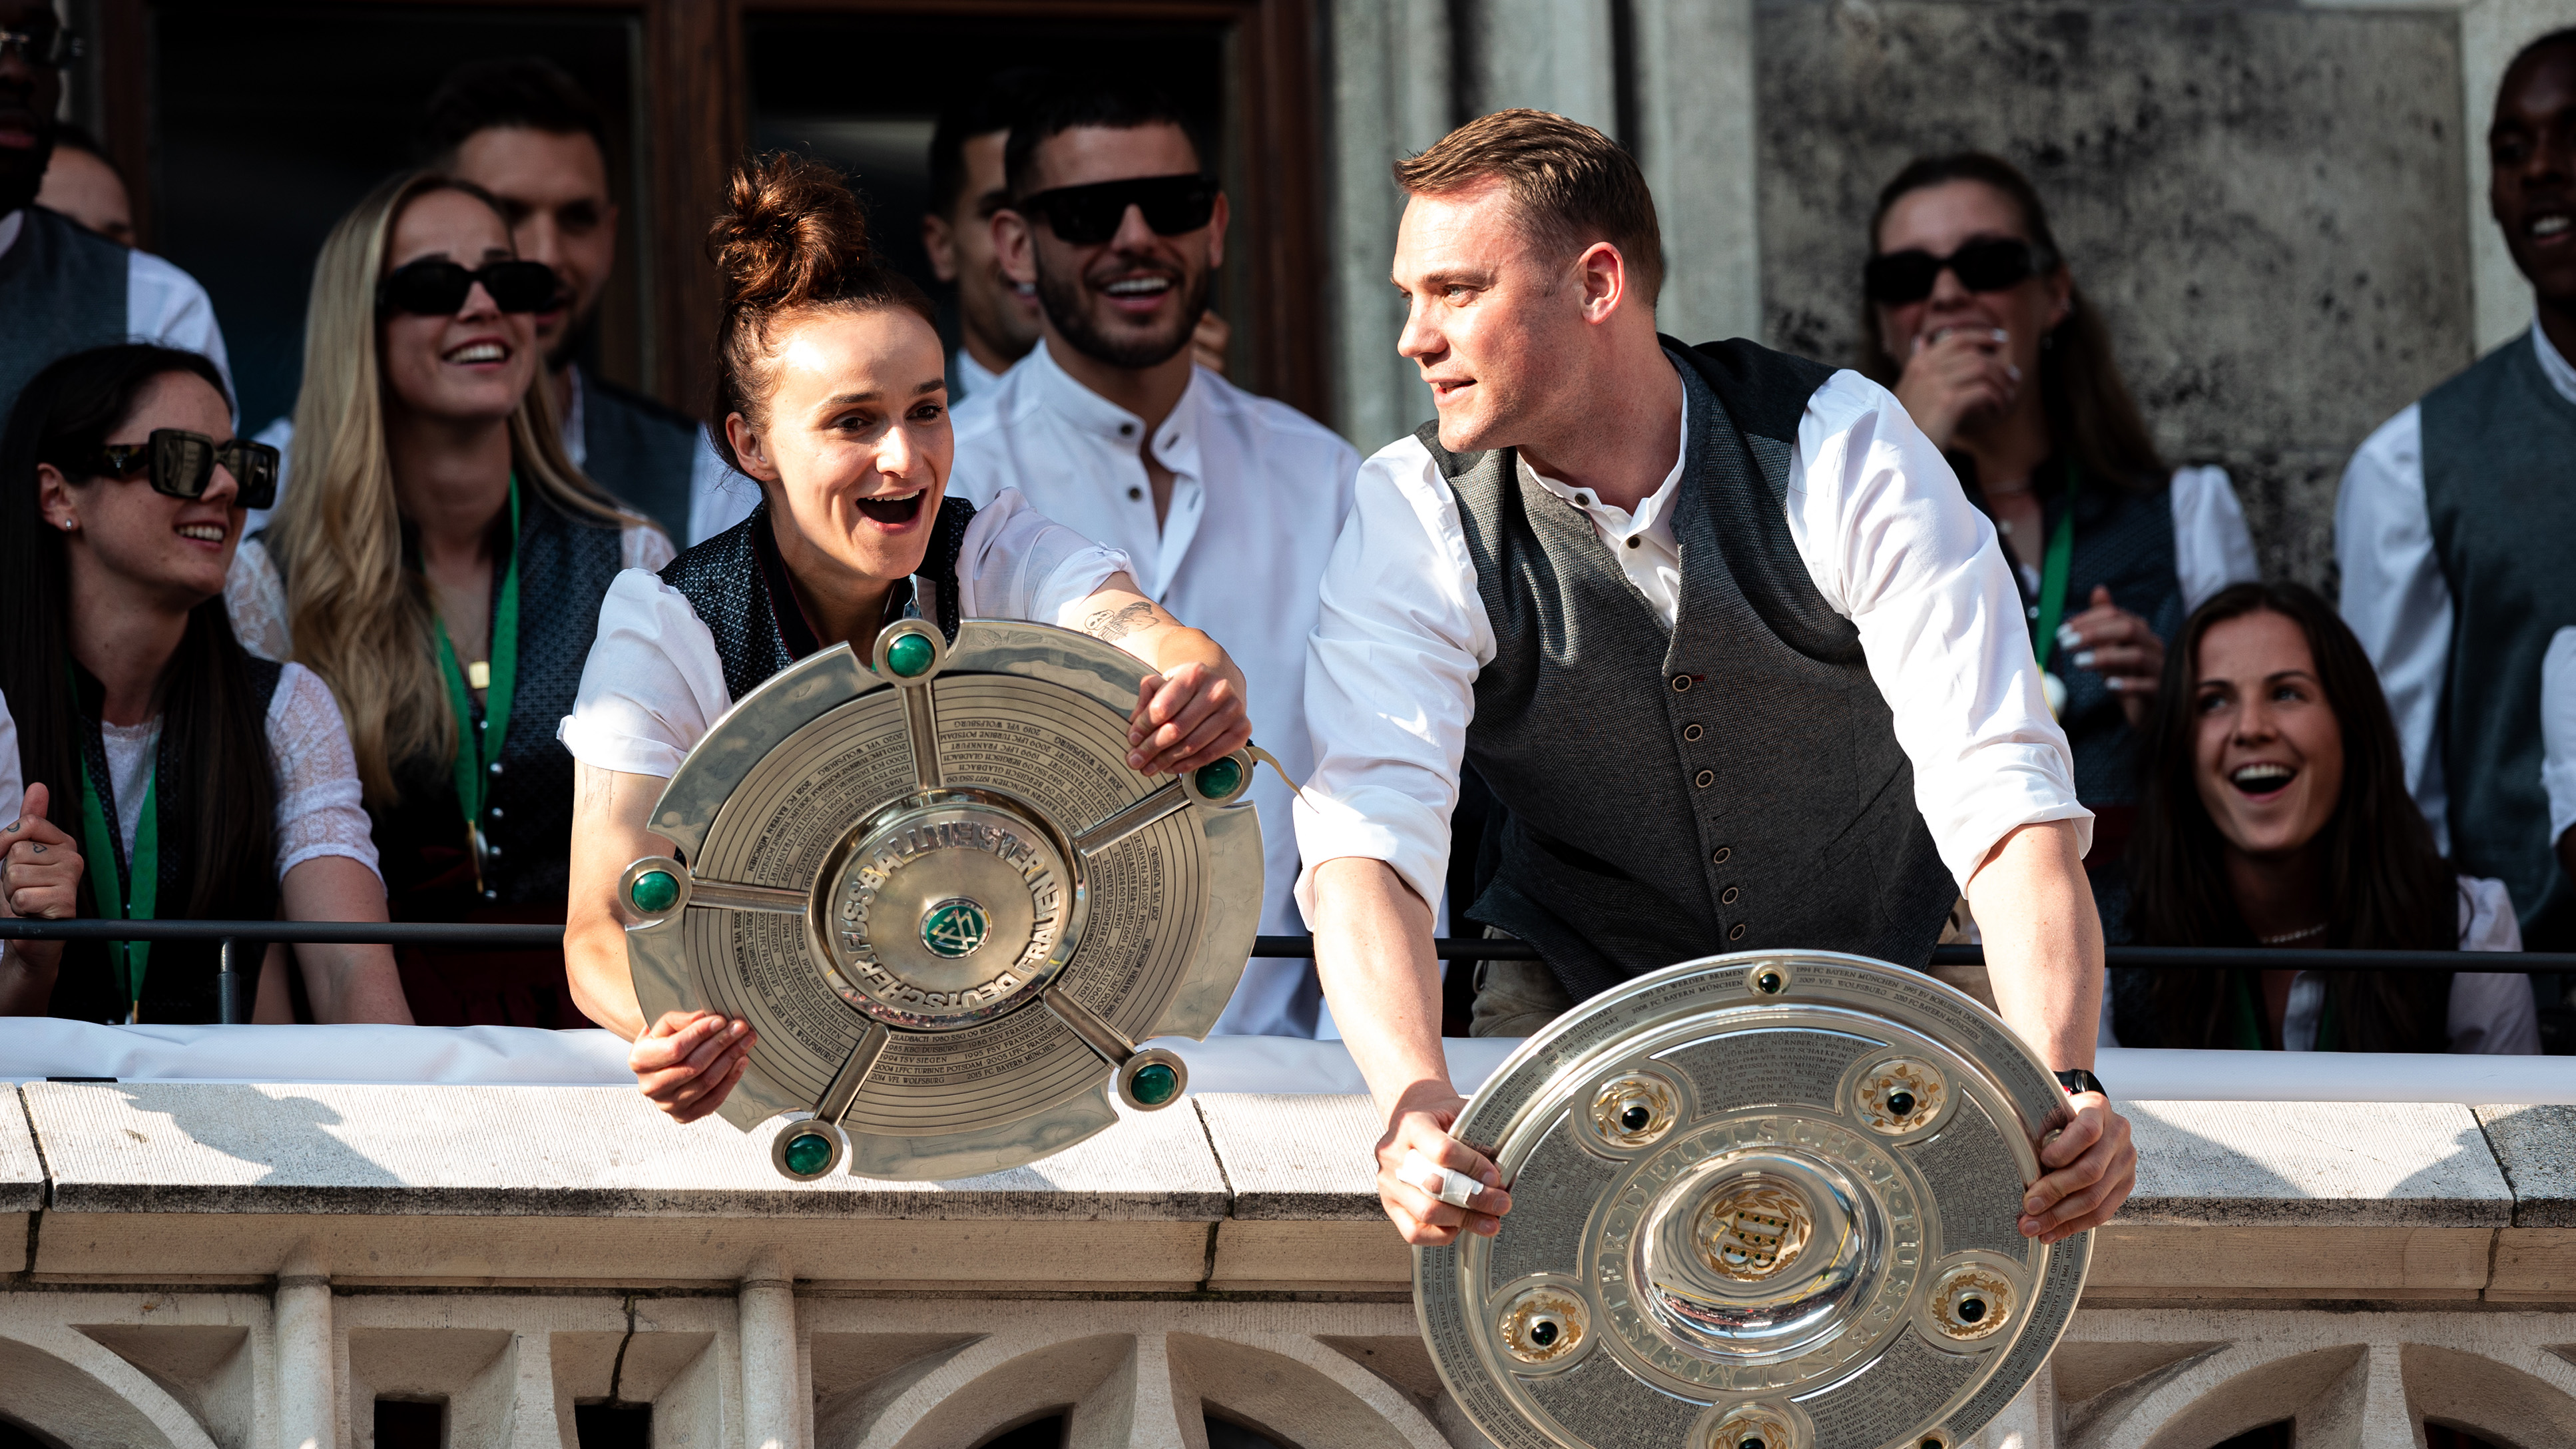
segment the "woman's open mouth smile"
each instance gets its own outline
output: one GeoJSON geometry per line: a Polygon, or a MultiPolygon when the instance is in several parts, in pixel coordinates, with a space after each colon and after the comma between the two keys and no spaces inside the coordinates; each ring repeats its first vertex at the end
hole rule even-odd
{"type": "Polygon", "coordinates": [[[899,528],[918,519],[928,489],[917,489],[907,494],[856,498],[854,502],[860,513],[872,521],[891,528],[899,528]]]}
{"type": "Polygon", "coordinates": [[[2289,787],[2299,772],[2295,767],[2277,762],[2256,762],[2237,767],[2228,776],[2231,785],[2250,800],[2265,801],[2275,798],[2289,787]]]}

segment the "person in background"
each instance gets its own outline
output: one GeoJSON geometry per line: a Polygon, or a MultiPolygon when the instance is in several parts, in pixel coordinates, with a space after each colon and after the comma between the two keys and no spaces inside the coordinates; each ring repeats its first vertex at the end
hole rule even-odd
{"type": "Polygon", "coordinates": [[[2560,872],[2576,880],[2576,624],[2556,630],[2544,655],[2541,694],[2541,732],[2543,740],[2542,786],[2549,808],[2549,834],[2560,872]]]}
{"type": "Polygon", "coordinates": [[[725,292],[714,415],[725,419],[724,447],[766,495],[752,517],[661,571],[621,573],[598,614],[598,633],[562,736],[579,758],[578,827],[568,942],[583,1009],[635,1044],[629,1059],[646,1094],[683,1122],[715,1110],[739,1076],[754,1039],[747,1024],[705,1011],[644,1019],[631,978],[616,884],[630,861],[673,849],[646,824],[668,777],[732,702],[796,660],[836,643],[871,652],[882,627],[907,616],[933,620],[952,641],[963,617],[1030,619],[1086,630],[1148,664],[1129,732],[1131,768],[1182,773],[1241,746],[1249,734],[1241,676],[1221,648],[1138,594],[1119,555],[1049,521],[1008,488],[978,506],[950,494],[952,442],[936,317],[926,297],[873,255],[860,206],[829,166],[783,154],[738,169],[711,240],[725,292]]]}
{"type": "MultiPolygon", "coordinates": [[[[425,106],[417,137],[424,166],[473,182],[501,200],[519,257],[552,267],[561,283],[559,295],[534,318],[565,457],[623,504],[657,522],[673,540],[707,536],[740,519],[757,495],[745,480],[730,477],[696,420],[582,366],[616,262],[620,208],[614,196],[606,131],[596,106],[569,75],[548,59],[519,56],[473,62],[448,75],[425,106]]],[[[283,419],[260,434],[291,455],[292,419],[283,419]]]]}
{"type": "Polygon", "coordinates": [[[2107,323],[2076,284],[2033,185],[2008,161],[1978,152],[1915,159],[1881,190],[1871,226],[1859,371],[1890,388],[1958,474],[1969,498],[1993,520],[2028,612],[2052,707],[2073,746],[2078,797],[2097,817],[2088,864],[2108,933],[2120,939],[2120,856],[2135,814],[2139,728],[2155,702],[2165,645],[2189,610],[2227,585],[2259,576],[2252,542],[2227,474],[2214,466],[2167,471],[2115,365],[2107,323]]]}
{"type": "Polygon", "coordinates": [[[1006,202],[1003,155],[1013,113],[1027,90],[1041,81],[1044,73],[1030,67],[1000,71],[957,97],[938,117],[929,152],[929,208],[921,219],[921,240],[936,278],[955,287],[959,344],[947,363],[951,407],[988,389],[1037,343],[1042,328],[1035,284],[1014,281],[1002,272],[992,239],[991,218],[1006,202]]]}
{"type": "Polygon", "coordinates": [[[2533,327],[2399,412],[2363,442],[2343,474],[2334,527],[2343,614],[2376,667],[2403,746],[2406,781],[2436,843],[2466,874],[2501,879],[2512,896],[2527,947],[2544,952],[2576,949],[2576,895],[2553,858],[2541,738],[2543,658],[2557,629],[2576,624],[2576,462],[2576,181],[2576,28],[2536,39],[2505,68],[2489,132],[2489,210],[2536,298],[2533,327]]]}
{"type": "MultiPolygon", "coordinates": [[[[347,735],[328,689],[309,669],[252,658],[234,638],[221,598],[226,570],[240,542],[245,506],[274,486],[275,454],[235,437],[223,377],[201,353],[126,343],[60,358],[28,383],[0,440],[0,614],[13,621],[0,660],[0,702],[14,725],[15,745],[0,752],[7,913],[137,919],[160,917],[384,921],[387,908],[347,735]]],[[[0,962],[0,1014],[57,1016],[99,1022],[218,1021],[216,942],[16,943],[0,962]]],[[[298,945],[299,982],[290,984],[282,945],[254,963],[257,1021],[410,1022],[390,951],[381,945],[298,945]]]]}
{"type": "Polygon", "coordinates": [[[225,348],[211,303],[196,281],[167,262],[100,237],[79,223],[36,203],[54,150],[62,88],[61,63],[73,53],[73,37],[62,25],[51,0],[0,0],[0,340],[0,417],[5,417],[23,385],[48,363],[69,353],[128,340],[151,341],[204,354],[227,380],[225,348]]]}
{"type": "MultiPolygon", "coordinates": [[[[2133,923],[2141,943],[2161,946],[2519,952],[2522,938],[2503,883],[2454,872],[2405,789],[2399,738],[2363,647],[2322,596],[2298,583],[2229,586],[2193,612],[2176,637],[2148,731],[2148,767],[2131,858],[2133,923]]],[[[2522,973],[2343,973],[2279,970],[2121,972],[2115,1024],[2122,1045],[2200,1048],[2515,1053],[2540,1051],[2530,978],[2522,973]]]]}
{"type": "MultiPolygon", "coordinates": [[[[569,708],[601,600],[620,569],[661,567],[674,553],[660,528],[617,507],[565,454],[549,388],[532,386],[542,362],[534,320],[556,297],[552,271],[515,255],[503,205],[472,182],[419,171],[383,183],[334,227],[315,264],[295,432],[300,474],[266,534],[243,545],[226,586],[236,628],[255,652],[308,665],[330,685],[346,718],[395,920],[561,922],[570,842],[572,762],[554,733],[569,708]]],[[[415,1016],[426,1025],[580,1026],[559,953],[405,950],[397,955],[415,1016]]]]}
{"type": "Polygon", "coordinates": [[[74,124],[56,123],[54,145],[35,204],[65,215],[93,232],[128,248],[136,244],[130,197],[124,181],[95,139],[74,124]]]}
{"type": "MultiPolygon", "coordinates": [[[[1014,488],[1047,515],[1132,557],[1141,593],[1222,639],[1249,679],[1256,739],[1301,779],[1314,763],[1301,701],[1320,580],[1350,508],[1359,455],[1336,434],[1286,405],[1249,394],[1196,363],[1190,341],[1224,254],[1228,207],[1185,117],[1167,96],[1060,79],[1031,97],[1010,135],[1006,164],[1011,204],[994,214],[994,241],[1007,276],[1035,287],[1043,307],[1043,340],[1024,362],[958,413],[956,490],[978,503],[1014,488]]],[[[1307,960],[1255,959],[1215,1029],[1218,1033],[1314,1036],[1321,1025],[1322,993],[1307,960]]],[[[1264,933],[1300,931],[1293,890],[1298,868],[1289,786],[1272,772],[1253,785],[1265,836],[1264,933]]]]}
{"type": "MultiPolygon", "coordinates": [[[[933,134],[929,163],[931,207],[922,218],[922,242],[937,280],[956,285],[961,341],[949,362],[952,407],[988,388],[1032,349],[1042,333],[1036,284],[1011,278],[1001,270],[991,220],[1007,203],[1005,145],[1016,108],[1053,83],[1045,71],[1030,66],[996,73],[941,114],[933,134]]],[[[1225,376],[1232,328],[1213,311],[1202,311],[1190,337],[1197,364],[1225,376]]]]}

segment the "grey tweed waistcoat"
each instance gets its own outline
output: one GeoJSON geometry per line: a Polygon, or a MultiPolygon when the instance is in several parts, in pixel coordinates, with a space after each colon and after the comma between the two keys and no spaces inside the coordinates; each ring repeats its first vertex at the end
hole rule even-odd
{"type": "Polygon", "coordinates": [[[1867,671],[1856,629],[1818,593],[1787,528],[1785,489],[1800,416],[1831,370],[1740,340],[1694,349],[1665,338],[1688,392],[1689,435],[1672,520],[1682,562],[1678,623],[1668,634],[1578,510],[1522,478],[1513,449],[1449,455],[1428,426],[1420,433],[1454,492],[1498,652],[1479,674],[1465,754],[1509,812],[1497,874],[1468,915],[1534,944],[1577,1001],[1666,964],[1727,950],[1802,948],[1857,952],[1917,967],[1926,961],[1957,890],[1914,803],[1912,771],[1893,734],[1892,712],[1867,671]]]}
{"type": "Polygon", "coordinates": [[[2516,905],[2527,950],[2576,949],[2576,896],[2553,854],[2548,796],[2542,784],[2541,662],[2556,629],[2576,623],[2576,572],[2569,569],[2567,549],[2576,545],[2576,407],[2550,385],[2526,333],[2427,394],[2420,405],[2425,496],[2435,553],[2453,602],[2452,629],[2439,715],[2452,859],[2461,873],[2503,879],[2516,905]]]}
{"type": "Polygon", "coordinates": [[[24,209],[20,234],[6,252],[0,252],[0,426],[4,424],[21,391],[45,365],[70,354],[127,340],[130,250],[96,235],[56,212],[32,204],[24,209]]]}

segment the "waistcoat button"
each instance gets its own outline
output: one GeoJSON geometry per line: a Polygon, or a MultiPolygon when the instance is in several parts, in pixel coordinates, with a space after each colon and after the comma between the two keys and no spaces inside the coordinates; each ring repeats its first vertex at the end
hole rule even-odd
{"type": "Polygon", "coordinates": [[[1686,741],[1697,741],[1703,737],[1703,727],[1695,723],[1686,726],[1683,732],[1683,736],[1686,741]]]}
{"type": "Polygon", "coordinates": [[[1738,923],[1731,928],[1728,935],[1730,941],[1739,940],[1744,936],[1747,926],[1743,923],[1738,923]]]}
{"type": "Polygon", "coordinates": [[[1695,777],[1695,783],[1698,788],[1705,789],[1713,785],[1715,776],[1711,770],[1701,770],[1695,777]]]}
{"type": "Polygon", "coordinates": [[[1692,681],[1690,676],[1686,674],[1678,674],[1672,677],[1671,686],[1675,692],[1687,692],[1691,687],[1692,681]]]}
{"type": "Polygon", "coordinates": [[[1724,890],[1721,896],[1721,904],[1732,905],[1737,901],[1740,895],[1740,888],[1731,886],[1724,890]]]}
{"type": "Polygon", "coordinates": [[[1713,851],[1712,860],[1713,864],[1722,865],[1728,862],[1731,856],[1731,848],[1722,846],[1713,851]]]}

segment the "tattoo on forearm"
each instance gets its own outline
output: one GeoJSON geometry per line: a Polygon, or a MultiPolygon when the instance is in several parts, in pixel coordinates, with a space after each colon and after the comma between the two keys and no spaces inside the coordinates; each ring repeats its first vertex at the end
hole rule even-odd
{"type": "Polygon", "coordinates": [[[1083,631],[1105,642],[1114,642],[1129,635],[1157,626],[1159,610],[1151,602],[1139,600],[1114,611],[1105,610],[1092,614],[1083,624],[1083,631]]]}

